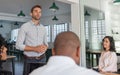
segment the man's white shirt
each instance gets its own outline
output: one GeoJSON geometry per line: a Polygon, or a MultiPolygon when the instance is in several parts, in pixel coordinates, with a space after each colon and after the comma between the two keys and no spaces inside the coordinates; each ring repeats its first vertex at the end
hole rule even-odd
{"type": "Polygon", "coordinates": [[[32,73],[29,74],[32,75],[102,75],[92,70],[87,69],[79,66],[76,64],[72,58],[65,56],[53,56],[51,57],[50,58],[48,62],[45,66],[41,67],[40,66],[37,70],[36,68],[32,73]]]}
{"type": "MultiPolygon", "coordinates": [[[[16,44],[16,48],[20,50],[24,50],[24,49],[26,45],[29,46],[34,46],[43,45],[47,45],[48,47],[47,39],[47,35],[45,27],[41,24],[37,25],[36,25],[31,21],[28,22],[22,25],[19,31],[19,35],[18,35],[16,44]]],[[[45,53],[46,52],[40,53],[36,52],[32,51],[27,52],[29,51],[24,51],[24,55],[31,57],[39,56],[45,53]]]]}

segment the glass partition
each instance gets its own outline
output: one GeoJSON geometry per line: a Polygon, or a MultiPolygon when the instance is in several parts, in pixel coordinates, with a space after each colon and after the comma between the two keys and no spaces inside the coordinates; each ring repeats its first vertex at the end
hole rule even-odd
{"type": "Polygon", "coordinates": [[[101,51],[102,50],[101,43],[103,38],[106,34],[105,18],[99,18],[100,16],[100,11],[92,8],[88,7],[85,6],[84,11],[84,22],[85,26],[84,24],[85,28],[85,33],[86,47],[86,59],[87,67],[97,66],[95,65],[99,64],[95,61],[97,60],[98,61],[97,57],[93,55],[92,57],[90,53],[91,52],[95,52],[93,51],[97,52],[95,51],[101,51]],[[87,10],[87,15],[86,13],[87,10]]]}

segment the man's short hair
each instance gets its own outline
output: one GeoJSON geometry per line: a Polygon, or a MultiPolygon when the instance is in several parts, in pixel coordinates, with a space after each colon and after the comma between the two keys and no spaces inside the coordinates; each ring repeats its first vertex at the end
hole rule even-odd
{"type": "Polygon", "coordinates": [[[36,5],[31,8],[31,14],[35,8],[40,8],[41,9],[43,8],[39,5],[36,5]]]}

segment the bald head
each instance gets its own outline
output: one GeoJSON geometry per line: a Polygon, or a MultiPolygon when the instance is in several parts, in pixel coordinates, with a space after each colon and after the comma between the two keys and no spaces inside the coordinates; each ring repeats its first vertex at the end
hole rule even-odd
{"type": "Polygon", "coordinates": [[[74,33],[70,31],[66,31],[68,32],[63,32],[57,35],[55,40],[54,45],[55,54],[58,55],[63,55],[70,56],[73,52],[77,51],[76,50],[80,45],[79,37],[74,33]]]}
{"type": "Polygon", "coordinates": [[[67,56],[72,58],[76,63],[77,64],[79,64],[80,60],[80,42],[79,38],[75,33],[68,31],[67,32],[63,32],[58,34],[56,37],[55,41],[54,42],[54,47],[52,51],[53,55],[63,56],[67,56]]]}

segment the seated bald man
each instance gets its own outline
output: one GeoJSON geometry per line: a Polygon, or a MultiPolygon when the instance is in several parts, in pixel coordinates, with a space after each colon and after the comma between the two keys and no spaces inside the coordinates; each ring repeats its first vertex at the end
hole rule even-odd
{"type": "Polygon", "coordinates": [[[53,56],[51,56],[46,65],[37,69],[33,71],[30,75],[102,75],[100,74],[99,74],[96,72],[92,70],[89,70],[85,68],[79,66],[80,56],[80,42],[78,37],[75,33],[68,31],[69,32],[65,32],[59,33],[56,37],[56,38],[54,42],[54,47],[52,51],[53,56]]]}

